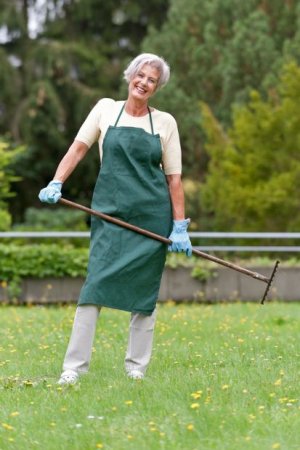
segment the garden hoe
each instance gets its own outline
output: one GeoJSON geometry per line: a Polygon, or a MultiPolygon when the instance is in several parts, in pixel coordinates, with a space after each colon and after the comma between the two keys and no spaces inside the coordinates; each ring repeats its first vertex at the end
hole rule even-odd
{"type": "MultiPolygon", "coordinates": [[[[171,244],[171,240],[167,238],[123,221],[114,217],[108,215],[68,200],[61,198],[59,202],[70,207],[81,210],[89,214],[89,215],[93,215],[104,220],[146,236],[164,243],[168,245],[171,244]]],[[[239,272],[249,276],[255,279],[265,282],[267,284],[261,303],[263,305],[266,298],[278,267],[280,261],[276,261],[272,272],[270,278],[263,275],[244,268],[232,263],[226,261],[217,257],[213,256],[193,248],[192,253],[203,258],[232,269],[239,272]]]]}

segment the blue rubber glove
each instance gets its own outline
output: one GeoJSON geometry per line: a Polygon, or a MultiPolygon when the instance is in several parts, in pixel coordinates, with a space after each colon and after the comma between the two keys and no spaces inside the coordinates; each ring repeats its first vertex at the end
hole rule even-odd
{"type": "Polygon", "coordinates": [[[50,204],[57,203],[60,198],[61,198],[62,194],[61,195],[62,182],[57,180],[53,180],[48,184],[46,188],[44,188],[40,191],[39,196],[38,196],[41,202],[50,203],[50,204]]]}
{"type": "Polygon", "coordinates": [[[189,223],[190,223],[190,219],[183,220],[173,220],[173,229],[171,234],[169,238],[173,243],[168,246],[168,250],[174,252],[185,252],[187,256],[192,256],[192,247],[190,239],[187,231],[189,223]]]}

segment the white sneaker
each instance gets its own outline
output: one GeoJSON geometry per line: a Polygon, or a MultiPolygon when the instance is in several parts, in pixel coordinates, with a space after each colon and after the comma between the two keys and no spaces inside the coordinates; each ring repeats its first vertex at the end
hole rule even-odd
{"type": "Polygon", "coordinates": [[[78,381],[79,377],[78,373],[72,370],[65,370],[61,375],[59,380],[58,380],[57,384],[61,385],[70,384],[74,384],[78,381]]]}
{"type": "Polygon", "coordinates": [[[132,371],[128,372],[128,377],[132,379],[142,379],[144,378],[144,374],[141,371],[137,370],[130,370],[132,371]]]}

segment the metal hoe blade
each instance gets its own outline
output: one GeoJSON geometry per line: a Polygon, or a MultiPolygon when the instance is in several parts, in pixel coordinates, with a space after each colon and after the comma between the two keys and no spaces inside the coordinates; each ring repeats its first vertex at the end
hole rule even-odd
{"type": "Polygon", "coordinates": [[[261,301],[261,305],[262,303],[263,305],[266,298],[268,293],[276,272],[280,261],[277,260],[274,267],[271,275],[267,284],[267,286],[262,299],[261,301]]]}

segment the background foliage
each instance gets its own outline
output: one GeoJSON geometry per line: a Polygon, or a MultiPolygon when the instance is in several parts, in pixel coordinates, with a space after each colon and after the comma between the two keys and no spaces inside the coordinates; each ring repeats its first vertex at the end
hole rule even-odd
{"type": "Polygon", "coordinates": [[[299,33],[298,29],[300,9],[300,1],[264,0],[252,0],[245,2],[237,0],[191,0],[187,3],[183,0],[172,0],[170,6],[167,19],[161,30],[151,27],[142,47],[166,56],[173,70],[172,82],[168,90],[162,91],[160,104],[174,113],[178,120],[183,141],[184,153],[185,173],[195,179],[201,179],[205,173],[207,156],[203,150],[203,135],[199,126],[199,115],[198,104],[200,100],[208,104],[218,119],[225,125],[230,124],[232,106],[242,104],[247,101],[249,92],[254,88],[264,93],[273,86],[279,69],[285,60],[294,57],[299,61],[299,33]]]}
{"type": "MultiPolygon", "coordinates": [[[[100,97],[117,97],[126,59],[138,52],[141,40],[150,24],[159,26],[164,19],[169,2],[158,0],[150,2],[128,2],[123,0],[101,2],[97,0],[75,1],[55,1],[39,2],[35,0],[13,0],[8,2],[3,0],[0,3],[0,28],[3,32],[4,37],[0,54],[1,76],[3,84],[3,92],[0,96],[0,133],[6,133],[13,142],[26,142],[27,150],[15,171],[24,178],[15,188],[19,196],[10,204],[15,220],[22,220],[25,208],[29,206],[40,206],[37,197],[38,190],[51,179],[58,162],[75,136],[80,125],[91,108],[100,97]],[[30,17],[34,12],[41,29],[33,38],[30,26],[30,17]]],[[[99,158],[96,145],[65,186],[67,194],[84,202],[89,202],[99,167],[99,158]]]]}
{"type": "Polygon", "coordinates": [[[263,230],[268,231],[298,231],[300,226],[299,198],[300,194],[300,116],[299,111],[300,89],[300,67],[291,62],[284,69],[276,89],[264,100],[257,91],[252,91],[250,101],[244,106],[236,109],[233,115],[233,123],[226,134],[207,106],[202,103],[202,114],[207,134],[207,150],[210,156],[208,175],[202,189],[203,209],[212,216],[211,224],[214,229],[245,231],[263,230]]]}
{"type": "MultiPolygon", "coordinates": [[[[182,142],[185,184],[187,199],[187,214],[193,218],[193,227],[209,229],[218,225],[227,229],[248,227],[252,229],[260,227],[282,229],[297,227],[297,218],[292,226],[276,213],[284,201],[277,198],[264,204],[259,215],[253,213],[250,226],[248,221],[250,208],[241,209],[238,223],[230,207],[221,221],[224,205],[220,199],[213,204],[214,192],[204,200],[198,187],[211,177],[212,162],[208,173],[208,165],[211,155],[212,136],[206,147],[206,138],[211,132],[207,114],[211,114],[228,135],[227,129],[235,128],[239,109],[254,101],[249,96],[254,89],[262,102],[267,101],[270,111],[276,107],[277,86],[282,67],[292,61],[297,65],[300,60],[300,0],[251,0],[244,2],[237,0],[150,0],[146,3],[126,0],[100,2],[96,0],[52,0],[45,2],[34,0],[0,0],[0,79],[2,87],[0,95],[0,135],[5,136],[13,145],[24,144],[27,148],[13,168],[22,181],[12,186],[18,195],[9,202],[14,223],[23,221],[27,207],[41,207],[36,194],[51,178],[59,160],[64,154],[89,110],[101,96],[123,98],[126,94],[126,87],[122,80],[122,72],[129,59],[141,51],[153,52],[163,55],[171,65],[172,75],[170,83],[153,100],[154,106],[172,113],[177,119],[182,142]]],[[[89,203],[99,167],[98,151],[95,145],[64,186],[64,194],[85,204],[89,203]]],[[[296,153],[281,139],[273,143],[272,151],[279,154],[285,150],[286,158],[294,159],[296,153]]],[[[253,124],[252,130],[247,130],[249,141],[253,143],[261,129],[253,124]]],[[[237,186],[238,179],[234,178],[226,181],[231,190],[243,190],[243,186],[237,186]]],[[[290,142],[298,140],[296,127],[290,126],[290,142]]],[[[260,147],[269,147],[268,137],[261,133],[260,147]]],[[[297,200],[288,199],[289,212],[298,207],[297,200]]],[[[257,191],[250,191],[248,205],[259,195],[257,191]]],[[[251,165],[254,154],[249,144],[243,151],[243,158],[249,150],[252,154],[251,165]]],[[[275,182],[277,189],[287,181],[283,177],[275,182]]],[[[284,188],[279,196],[291,195],[291,190],[284,188]]],[[[284,115],[288,112],[285,108],[282,112],[286,125],[291,118],[284,115]]],[[[274,193],[269,186],[261,185],[261,189],[274,193]]],[[[293,109],[293,120],[297,121],[298,111],[293,109]]],[[[286,173],[294,166],[290,165],[282,170],[286,173]]],[[[258,185],[260,178],[247,184],[258,185]]],[[[223,151],[222,158],[227,158],[228,151],[223,151]]],[[[254,168],[253,178],[259,173],[254,168]]],[[[287,80],[281,79],[282,87],[287,80]]],[[[296,85],[293,92],[298,95],[296,85]]]]}
{"type": "Polygon", "coordinates": [[[9,229],[11,224],[11,216],[8,210],[6,200],[14,195],[11,191],[11,185],[17,178],[13,174],[9,167],[14,159],[21,153],[22,149],[18,148],[12,150],[7,143],[0,141],[0,231],[5,231],[9,229]]]}

